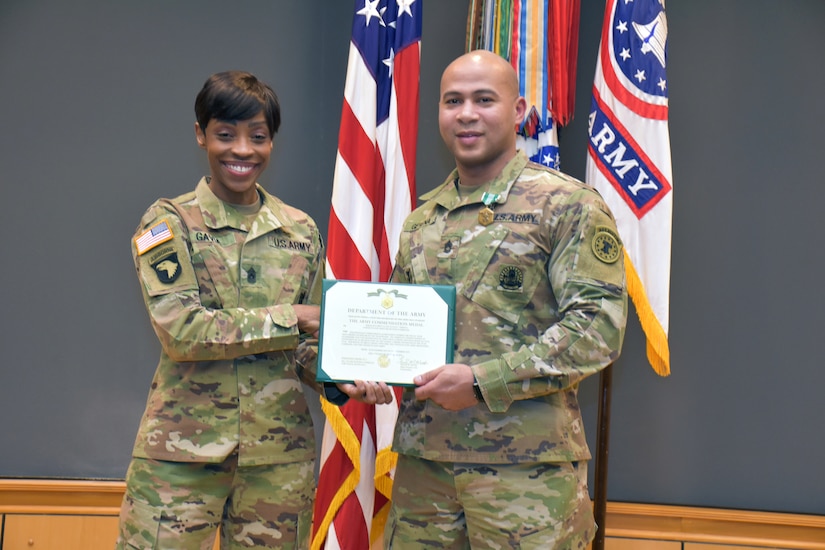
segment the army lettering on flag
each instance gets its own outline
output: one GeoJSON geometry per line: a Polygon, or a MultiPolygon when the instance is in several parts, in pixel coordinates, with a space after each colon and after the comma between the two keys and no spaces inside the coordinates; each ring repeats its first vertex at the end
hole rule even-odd
{"type": "MultiPolygon", "coordinates": [[[[327,276],[336,279],[388,282],[391,273],[403,221],[410,212],[416,195],[414,178],[418,121],[422,0],[356,0],[355,4],[332,193],[327,252],[327,276]]],[[[339,408],[322,399],[322,407],[327,419],[321,449],[319,478],[313,520],[311,548],[362,550],[380,548],[389,507],[396,457],[390,450],[400,394],[396,389],[394,403],[370,407],[352,400],[339,408]]]]}
{"type": "Polygon", "coordinates": [[[589,119],[589,136],[586,181],[600,191],[616,217],[619,233],[624,243],[628,289],[647,339],[647,358],[656,372],[664,377],[670,373],[668,338],[672,208],[673,192],[668,117],[667,47],[667,23],[663,0],[607,0],[600,47],[597,60],[589,119]]]}

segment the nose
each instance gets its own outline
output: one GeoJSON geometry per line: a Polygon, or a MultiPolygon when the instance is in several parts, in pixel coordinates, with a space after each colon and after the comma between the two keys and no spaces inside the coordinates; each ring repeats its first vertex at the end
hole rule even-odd
{"type": "Polygon", "coordinates": [[[251,141],[248,137],[244,136],[240,136],[234,140],[232,148],[232,153],[240,157],[244,157],[251,156],[254,152],[251,141]]]}
{"type": "Polygon", "coordinates": [[[476,114],[475,107],[472,101],[466,101],[462,103],[462,104],[458,112],[458,116],[459,120],[464,121],[472,120],[476,118],[476,114]]]}

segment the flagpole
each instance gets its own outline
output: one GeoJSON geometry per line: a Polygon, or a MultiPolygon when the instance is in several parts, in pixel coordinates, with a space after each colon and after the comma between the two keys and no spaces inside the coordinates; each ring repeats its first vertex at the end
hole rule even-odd
{"type": "MultiPolygon", "coordinates": [[[[667,40],[668,36],[664,0],[637,0],[633,2],[606,0],[600,45],[597,56],[589,121],[588,151],[585,181],[601,193],[614,216],[623,242],[627,294],[639,318],[647,343],[647,358],[656,373],[666,377],[670,372],[668,333],[670,264],[673,189],[668,120],[667,40]],[[633,187],[643,180],[646,188],[644,197],[633,187]],[[644,78],[630,78],[634,73],[644,78]]],[[[603,550],[605,536],[608,448],[612,375],[612,365],[600,372],[600,394],[594,494],[594,515],[598,526],[592,550],[603,550]]]]}
{"type": "Polygon", "coordinates": [[[612,364],[600,371],[600,394],[598,412],[594,498],[594,515],[597,526],[596,534],[592,546],[592,550],[603,550],[605,539],[606,505],[608,462],[611,399],[612,395],[612,364]]]}

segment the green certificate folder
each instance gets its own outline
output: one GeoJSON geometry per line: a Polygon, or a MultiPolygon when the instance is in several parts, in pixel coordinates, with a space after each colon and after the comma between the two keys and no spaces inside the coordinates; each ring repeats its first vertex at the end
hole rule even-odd
{"type": "Polygon", "coordinates": [[[324,280],[318,360],[317,379],[323,382],[350,382],[354,380],[383,381],[390,385],[412,386],[414,376],[452,362],[453,352],[456,291],[453,285],[422,285],[333,280],[324,280]]]}

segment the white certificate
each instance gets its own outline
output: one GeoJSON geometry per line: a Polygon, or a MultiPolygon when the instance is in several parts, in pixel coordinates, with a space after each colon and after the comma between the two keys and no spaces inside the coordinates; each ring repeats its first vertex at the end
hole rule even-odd
{"type": "Polygon", "coordinates": [[[318,381],[351,382],[356,379],[370,381],[383,381],[392,385],[413,385],[414,376],[452,362],[455,302],[455,287],[444,285],[422,285],[325,280],[323,286],[317,377],[318,381]]]}

